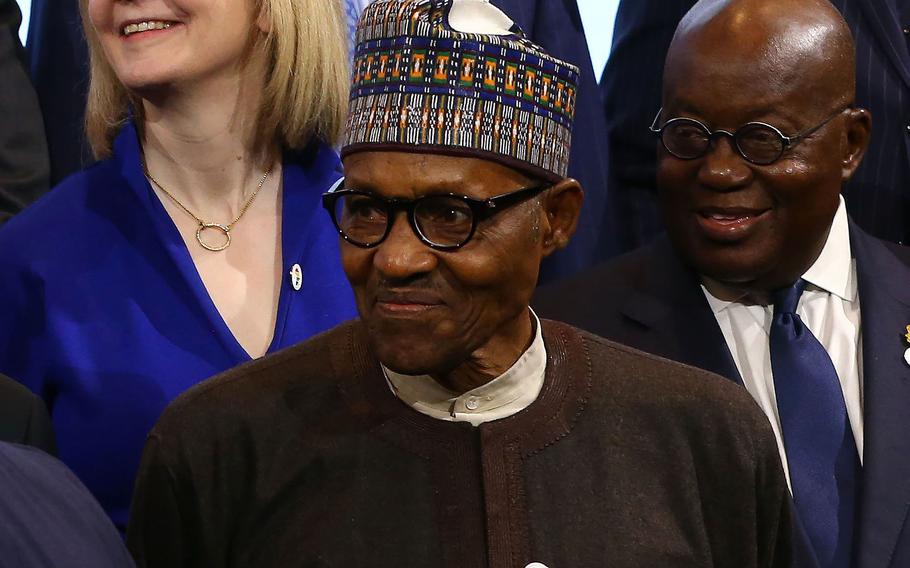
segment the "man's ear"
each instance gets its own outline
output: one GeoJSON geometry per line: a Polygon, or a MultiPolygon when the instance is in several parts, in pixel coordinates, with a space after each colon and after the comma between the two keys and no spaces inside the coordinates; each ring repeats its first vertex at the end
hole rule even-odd
{"type": "Polygon", "coordinates": [[[842,164],[842,182],[848,182],[860,164],[870,141],[872,126],[872,120],[871,113],[867,110],[859,108],[852,108],[847,110],[847,119],[845,131],[845,141],[843,145],[842,164]]]}
{"type": "Polygon", "coordinates": [[[542,236],[543,256],[548,256],[554,252],[567,246],[576,230],[584,198],[584,192],[578,181],[570,178],[566,178],[556,184],[545,193],[542,201],[543,211],[547,221],[541,226],[546,228],[542,236]]]}

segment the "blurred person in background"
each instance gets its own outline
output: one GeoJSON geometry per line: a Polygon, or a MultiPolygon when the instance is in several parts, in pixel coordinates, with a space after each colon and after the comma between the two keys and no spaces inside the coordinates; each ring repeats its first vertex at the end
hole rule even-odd
{"type": "Polygon", "coordinates": [[[348,71],[344,14],[338,0],[135,1],[83,0],[81,4],[92,63],[86,127],[98,163],[74,176],[0,230],[0,369],[44,397],[53,418],[61,457],[96,496],[119,528],[125,527],[133,481],[146,434],[168,402],[191,385],[224,370],[302,340],[354,315],[354,302],[340,265],[337,240],[330,220],[320,210],[321,195],[340,177],[340,162],[332,147],[345,119],[348,71]]]}
{"type": "Polygon", "coordinates": [[[49,187],[49,171],[48,154],[41,113],[36,95],[25,68],[25,53],[19,41],[18,31],[21,23],[21,14],[16,0],[0,0],[0,87],[0,151],[0,224],[46,192],[49,187]]]}
{"type": "Polygon", "coordinates": [[[50,187],[55,186],[67,177],[95,161],[91,147],[85,136],[84,124],[86,100],[89,83],[89,57],[77,0],[56,1],[52,0],[27,0],[31,6],[26,44],[28,67],[38,98],[44,121],[50,167],[50,187]]]}
{"type": "Polygon", "coordinates": [[[541,283],[552,282],[589,267],[612,256],[616,250],[615,234],[608,208],[608,184],[609,150],[601,97],[582,21],[576,0],[492,0],[491,2],[513,18],[530,39],[558,58],[568,61],[579,67],[579,79],[576,115],[568,174],[579,181],[585,189],[585,203],[575,235],[565,250],[559,251],[544,261],[541,271],[541,283]]]}

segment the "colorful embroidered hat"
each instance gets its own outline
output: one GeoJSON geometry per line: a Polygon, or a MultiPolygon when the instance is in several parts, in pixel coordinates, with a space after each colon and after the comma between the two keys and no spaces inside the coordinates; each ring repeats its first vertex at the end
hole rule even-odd
{"type": "Polygon", "coordinates": [[[477,157],[496,161],[550,180],[566,177],[579,68],[551,56],[530,41],[508,17],[485,0],[376,0],[365,10],[358,25],[349,116],[341,156],[368,150],[397,150],[477,157]]]}

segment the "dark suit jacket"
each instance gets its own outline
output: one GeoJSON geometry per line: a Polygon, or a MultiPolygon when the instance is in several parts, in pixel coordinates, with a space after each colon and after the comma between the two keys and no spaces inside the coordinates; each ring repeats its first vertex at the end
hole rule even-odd
{"type": "MultiPolygon", "coordinates": [[[[661,104],[661,79],[665,55],[680,18],[695,4],[695,0],[622,0],[618,10],[612,53],[602,80],[605,118],[611,152],[609,156],[609,207],[621,250],[628,251],[648,242],[663,229],[655,200],[656,138],[647,130],[661,104]]],[[[874,125],[872,139],[866,158],[846,189],[845,195],[851,216],[869,233],[889,241],[910,243],[910,55],[895,6],[910,4],[910,0],[831,0],[845,17],[855,37],[857,50],[857,104],[871,111],[874,125]]]]}
{"type": "Polygon", "coordinates": [[[530,38],[555,56],[575,64],[581,70],[569,168],[569,176],[578,180],[585,190],[585,203],[576,233],[569,246],[545,261],[541,276],[542,281],[551,281],[590,267],[610,257],[617,251],[607,209],[607,164],[608,148],[600,93],[585,34],[576,0],[490,0],[521,26],[530,38]]]}
{"type": "Polygon", "coordinates": [[[0,374],[0,441],[33,446],[53,455],[56,451],[55,439],[51,422],[43,401],[24,386],[0,374]]]}
{"type": "Polygon", "coordinates": [[[19,41],[18,30],[21,20],[21,15],[16,0],[0,0],[0,224],[46,192],[49,186],[49,165],[43,122],[36,94],[26,71],[24,51],[19,41]]]}
{"type": "Polygon", "coordinates": [[[51,567],[132,568],[134,564],[112,523],[88,491],[70,470],[59,461],[38,450],[14,444],[0,443],[0,556],[0,565],[5,567],[26,568],[51,567]]]}
{"type": "MultiPolygon", "coordinates": [[[[871,238],[851,223],[851,246],[857,265],[862,324],[865,437],[863,483],[857,549],[857,568],[904,568],[910,564],[910,369],[903,355],[909,346],[904,336],[910,320],[910,249],[871,238]]],[[[561,320],[627,345],[720,374],[733,381],[742,382],[722,333],[701,290],[697,276],[680,261],[666,237],[660,237],[651,245],[619,258],[610,263],[539,292],[535,305],[539,316],[561,320]]]]}
{"type": "Polygon", "coordinates": [[[46,134],[51,170],[51,185],[55,186],[64,178],[94,161],[84,135],[84,114],[89,77],[87,45],[84,38],[78,0],[32,0],[32,7],[27,45],[30,73],[37,92],[46,125],[46,134]]]}

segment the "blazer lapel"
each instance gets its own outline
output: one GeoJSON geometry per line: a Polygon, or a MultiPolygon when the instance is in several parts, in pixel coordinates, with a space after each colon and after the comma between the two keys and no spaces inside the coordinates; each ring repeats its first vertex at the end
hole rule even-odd
{"type": "Polygon", "coordinates": [[[866,568],[888,568],[910,509],[910,411],[910,367],[903,356],[909,346],[905,336],[910,319],[910,267],[882,243],[865,234],[851,223],[851,246],[856,259],[862,319],[864,412],[864,466],[857,555],[859,567],[866,568]]]}
{"type": "Polygon", "coordinates": [[[887,55],[907,86],[910,86],[910,68],[908,68],[906,40],[899,23],[897,15],[886,0],[857,0],[857,2],[864,11],[868,21],[882,49],[887,55]]]}
{"type": "Polygon", "coordinates": [[[721,331],[702,291],[697,276],[683,264],[664,235],[655,242],[649,265],[642,280],[629,294],[621,309],[624,315],[644,326],[648,338],[644,341],[651,347],[647,350],[670,359],[713,372],[741,384],[742,380],[721,331]]]}

